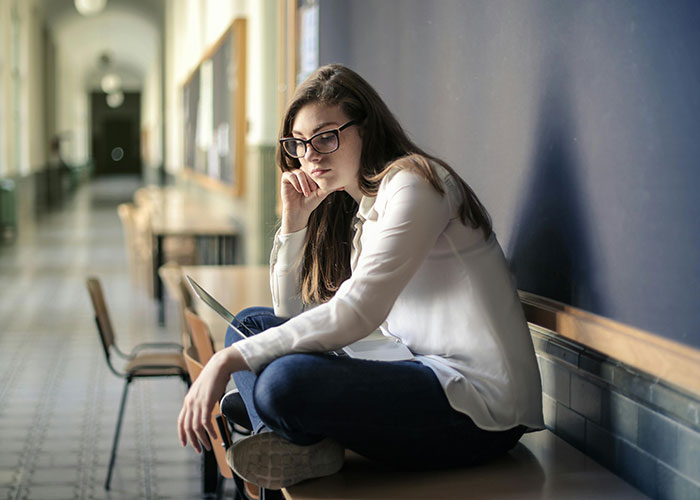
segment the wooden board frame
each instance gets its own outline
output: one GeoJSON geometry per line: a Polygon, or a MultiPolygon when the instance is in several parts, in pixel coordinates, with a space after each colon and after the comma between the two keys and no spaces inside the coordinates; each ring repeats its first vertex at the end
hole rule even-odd
{"type": "MultiPolygon", "coordinates": [[[[278,124],[282,121],[283,115],[289,101],[293,95],[296,87],[298,31],[297,26],[297,0],[278,0],[277,74],[278,78],[278,97],[277,101],[278,111],[278,124]]],[[[281,185],[281,170],[276,167],[276,176],[277,182],[275,210],[278,217],[282,217],[282,204],[280,191],[281,185]]]]}
{"type": "Polygon", "coordinates": [[[225,41],[230,37],[232,44],[232,51],[231,56],[237,67],[235,90],[230,100],[230,116],[233,132],[230,138],[235,154],[230,165],[233,185],[203,173],[195,171],[193,165],[185,165],[183,171],[185,177],[193,180],[208,189],[239,197],[245,195],[246,171],[246,136],[247,128],[246,105],[246,58],[247,50],[246,19],[237,17],[214,44],[206,50],[195,67],[183,82],[181,86],[183,93],[186,86],[199,71],[204,62],[211,59],[225,41]]]}
{"type": "Polygon", "coordinates": [[[687,392],[700,396],[700,350],[613,320],[596,315],[559,302],[526,292],[519,291],[526,317],[529,322],[543,327],[565,338],[592,349],[634,368],[670,383],[687,392]]]}

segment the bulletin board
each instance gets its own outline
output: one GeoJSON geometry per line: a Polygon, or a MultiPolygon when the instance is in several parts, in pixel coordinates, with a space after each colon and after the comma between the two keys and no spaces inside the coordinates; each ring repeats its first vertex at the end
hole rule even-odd
{"type": "Polygon", "coordinates": [[[237,197],[244,193],[246,115],[245,111],[246,53],[246,25],[244,19],[236,19],[221,37],[205,54],[182,86],[183,126],[183,154],[186,174],[202,184],[230,192],[237,197]]]}

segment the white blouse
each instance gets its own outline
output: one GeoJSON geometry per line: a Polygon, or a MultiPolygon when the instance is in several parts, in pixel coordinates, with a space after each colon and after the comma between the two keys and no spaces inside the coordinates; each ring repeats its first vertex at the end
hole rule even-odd
{"type": "Polygon", "coordinates": [[[460,200],[458,187],[450,174],[440,166],[434,165],[445,190],[444,197],[419,174],[409,170],[392,170],[382,180],[376,197],[362,197],[356,218],[351,258],[352,276],[344,282],[330,301],[304,311],[300,296],[300,267],[306,230],[284,235],[277,233],[271,257],[271,285],[275,314],[291,318],[288,322],[235,344],[250,368],[257,373],[272,360],[289,353],[335,350],[363,338],[377,329],[407,346],[419,361],[433,370],[441,384],[452,407],[468,415],[481,428],[487,430],[506,430],[520,424],[532,428],[543,428],[540,376],[529,331],[507,262],[494,234],[484,241],[483,232],[464,225],[458,215],[460,200]]]}

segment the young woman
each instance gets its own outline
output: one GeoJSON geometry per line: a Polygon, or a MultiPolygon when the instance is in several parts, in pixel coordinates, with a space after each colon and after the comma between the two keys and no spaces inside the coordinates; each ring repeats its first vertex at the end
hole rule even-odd
{"type": "Polygon", "coordinates": [[[274,309],[252,308],[240,313],[241,326],[258,334],[242,340],[229,330],[226,348],[212,358],[187,395],[177,425],[183,447],[189,441],[197,451],[209,446],[207,432],[214,432],[209,417],[232,372],[256,433],[236,443],[228,455],[232,466],[243,478],[267,488],[281,488],[309,478],[334,473],[342,467],[344,448],[393,465],[419,468],[457,466],[485,461],[514,447],[524,431],[543,428],[540,379],[532,342],[511,275],[486,211],[468,185],[446,163],[423,152],[408,137],[374,89],[356,73],[338,64],[320,67],[296,91],[283,119],[278,159],[281,172],[282,219],[271,256],[271,284],[274,309]],[[406,348],[401,359],[371,360],[336,356],[329,354],[378,330],[406,348]]]}

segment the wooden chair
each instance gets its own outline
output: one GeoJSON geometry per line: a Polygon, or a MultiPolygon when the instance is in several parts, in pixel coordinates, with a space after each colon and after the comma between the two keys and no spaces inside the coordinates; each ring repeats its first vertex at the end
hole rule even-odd
{"type": "Polygon", "coordinates": [[[141,285],[147,277],[148,269],[144,269],[144,250],[140,245],[140,240],[136,232],[135,208],[133,204],[129,203],[122,203],[116,208],[121,222],[124,235],[129,270],[132,283],[136,285],[141,285]]]}
{"type": "Polygon", "coordinates": [[[87,279],[87,286],[93,305],[96,323],[109,369],[116,375],[125,380],[113,442],[107,476],[105,483],[105,489],[109,490],[121,428],[122,421],[129,385],[134,379],[152,377],[180,377],[189,387],[190,379],[182,352],[182,345],[175,343],[143,343],[134,347],[130,353],[125,353],[118,348],[115,342],[115,336],[101,284],[98,278],[91,277],[87,279]],[[123,370],[117,370],[112,362],[112,351],[124,361],[123,370]]]}
{"type": "Polygon", "coordinates": [[[199,316],[190,309],[186,307],[185,314],[186,320],[192,340],[192,343],[196,350],[199,359],[204,366],[214,354],[214,342],[207,325],[199,316]]]}
{"type": "MultiPolygon", "coordinates": [[[[189,330],[191,335],[192,345],[185,354],[185,357],[193,382],[199,374],[202,368],[214,354],[214,341],[206,324],[198,315],[188,308],[185,308],[185,316],[189,330]],[[187,358],[189,353],[190,358],[194,353],[201,361],[199,371],[194,375],[190,365],[193,361],[187,358]]],[[[218,466],[222,476],[229,478],[234,477],[226,460],[226,450],[221,437],[217,437],[216,440],[212,440],[218,466]],[[224,470],[232,475],[225,475],[224,470]]],[[[244,487],[249,498],[256,499],[260,498],[261,493],[258,487],[247,482],[244,482],[244,487]]],[[[215,422],[217,418],[221,413],[218,404],[212,413],[212,418],[215,422]]],[[[225,425],[225,420],[222,415],[219,419],[221,423],[218,428],[220,429],[225,425]]],[[[228,442],[232,441],[229,433],[227,437],[228,442]]],[[[236,432],[242,432],[238,428],[236,432]]],[[[227,428],[224,432],[228,432],[227,428]]]]}
{"type": "MultiPolygon", "coordinates": [[[[226,449],[224,445],[224,438],[219,434],[209,436],[219,473],[216,482],[217,499],[223,490],[222,484],[224,478],[233,479],[233,473],[226,460],[226,449]]],[[[197,349],[193,344],[184,351],[184,358],[191,380],[195,381],[203,369],[205,363],[200,362],[197,349]]],[[[216,429],[217,426],[217,416],[221,415],[219,406],[215,405],[210,418],[216,429]]],[[[208,478],[204,476],[205,490],[207,489],[208,478]]],[[[222,427],[218,427],[220,431],[221,434],[222,427]]],[[[225,437],[230,441],[230,436],[225,437]]],[[[205,466],[204,474],[207,475],[205,466]]],[[[203,460],[207,459],[206,455],[203,460]]]]}
{"type": "Polygon", "coordinates": [[[192,298],[183,279],[180,263],[173,261],[167,261],[158,271],[161,280],[166,288],[168,295],[174,299],[177,305],[180,318],[181,340],[183,345],[189,345],[191,342],[191,338],[185,315],[185,310],[192,307],[192,298]]]}

